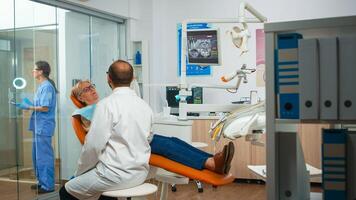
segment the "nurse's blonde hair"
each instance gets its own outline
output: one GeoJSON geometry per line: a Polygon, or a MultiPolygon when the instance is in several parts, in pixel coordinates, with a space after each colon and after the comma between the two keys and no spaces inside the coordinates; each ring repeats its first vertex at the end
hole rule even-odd
{"type": "Polygon", "coordinates": [[[79,97],[82,92],[82,90],[81,85],[85,83],[87,83],[91,84],[92,83],[88,80],[79,80],[73,88],[72,87],[71,94],[72,96],[76,97],[76,99],[85,105],[86,105],[86,103],[80,100],[79,97]]]}

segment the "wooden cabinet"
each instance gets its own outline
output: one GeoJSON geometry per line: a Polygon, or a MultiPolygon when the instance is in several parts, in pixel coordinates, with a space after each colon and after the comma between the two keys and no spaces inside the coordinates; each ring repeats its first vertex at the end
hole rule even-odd
{"type": "MultiPolygon", "coordinates": [[[[245,140],[245,138],[240,138],[232,141],[235,145],[235,153],[234,157],[232,161],[232,167],[230,172],[237,178],[242,179],[260,179],[252,173],[247,167],[247,165],[266,165],[266,146],[254,145],[250,142],[245,140]]],[[[329,128],[329,125],[323,124],[300,124],[298,127],[298,132],[303,149],[305,160],[305,162],[317,168],[321,169],[321,128],[329,128]]],[[[223,146],[229,142],[230,140],[223,138],[217,143],[213,142],[208,132],[211,124],[215,120],[195,120],[193,123],[192,142],[205,142],[209,146],[203,149],[208,152],[213,154],[221,150],[223,146]]],[[[313,178],[311,182],[320,182],[320,178],[313,178]]],[[[261,137],[261,142],[265,143],[265,134],[261,137]]]]}
{"type": "MultiPolygon", "coordinates": [[[[330,125],[326,124],[298,124],[298,133],[301,143],[303,151],[305,162],[319,169],[321,169],[321,157],[322,129],[325,128],[330,128],[330,125]]],[[[313,178],[312,177],[311,182],[316,182],[321,183],[321,177],[316,177],[318,178],[313,178]]]]}

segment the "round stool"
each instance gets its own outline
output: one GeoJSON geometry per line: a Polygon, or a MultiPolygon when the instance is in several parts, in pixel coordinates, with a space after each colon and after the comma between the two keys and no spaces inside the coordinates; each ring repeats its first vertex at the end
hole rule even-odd
{"type": "Polygon", "coordinates": [[[157,190],[157,186],[149,183],[143,183],[143,184],[130,188],[126,189],[109,191],[102,193],[102,195],[111,197],[115,197],[119,198],[126,197],[127,199],[131,199],[131,197],[141,197],[155,193],[157,190]]]}

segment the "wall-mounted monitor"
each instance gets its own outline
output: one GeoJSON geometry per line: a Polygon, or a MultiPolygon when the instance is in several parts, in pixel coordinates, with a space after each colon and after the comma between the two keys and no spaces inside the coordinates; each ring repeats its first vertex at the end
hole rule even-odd
{"type": "Polygon", "coordinates": [[[188,64],[194,64],[202,66],[215,65],[220,65],[220,58],[218,30],[214,29],[201,29],[197,30],[187,30],[187,50],[188,64]]]}

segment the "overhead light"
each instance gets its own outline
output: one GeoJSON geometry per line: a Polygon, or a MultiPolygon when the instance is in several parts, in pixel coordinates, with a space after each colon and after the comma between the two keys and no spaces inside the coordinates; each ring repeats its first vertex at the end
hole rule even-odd
{"type": "Polygon", "coordinates": [[[266,119],[265,108],[265,102],[263,101],[253,105],[247,105],[237,109],[233,113],[224,115],[216,122],[212,125],[209,131],[213,140],[218,141],[222,136],[229,139],[233,140],[242,137],[249,137],[251,141],[257,141],[260,134],[265,132],[266,119]]]}
{"type": "Polygon", "coordinates": [[[232,31],[230,31],[230,36],[231,34],[232,41],[235,46],[241,50],[241,56],[244,52],[245,54],[248,50],[248,46],[247,41],[248,43],[248,39],[250,36],[250,32],[249,34],[248,28],[246,23],[242,23],[243,27],[244,28],[241,28],[237,26],[233,27],[232,31]]]}

